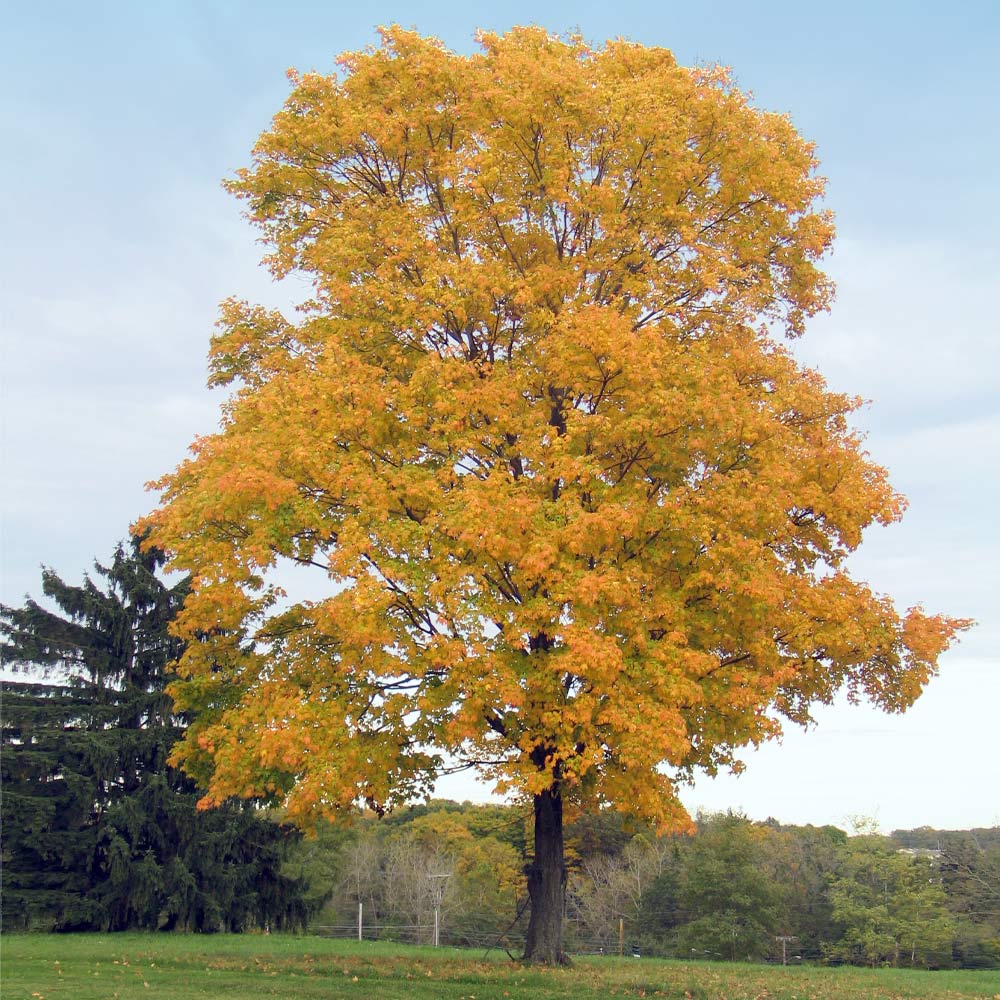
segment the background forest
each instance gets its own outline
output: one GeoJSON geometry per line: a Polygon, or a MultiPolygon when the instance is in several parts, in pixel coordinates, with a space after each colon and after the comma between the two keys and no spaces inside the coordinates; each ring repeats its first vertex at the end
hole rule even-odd
{"type": "MultiPolygon", "coordinates": [[[[166,690],[177,648],[166,627],[184,599],[185,581],[168,586],[158,575],[159,553],[141,553],[136,544],[120,547],[79,586],[68,585],[51,569],[42,574],[47,603],[2,608],[3,664],[26,678],[2,683],[3,930],[161,930],[230,931],[303,928],[347,937],[357,934],[359,908],[364,936],[430,943],[436,915],[442,944],[520,948],[528,909],[522,870],[530,858],[531,807],[431,801],[379,818],[363,812],[349,825],[320,824],[304,838],[282,823],[280,813],[257,802],[198,812],[198,789],[166,760],[190,720],[173,712],[166,690]]],[[[797,827],[730,814],[700,816],[691,835],[661,837],[611,811],[571,817],[567,829],[569,878],[565,912],[568,950],[719,959],[980,968],[1000,966],[1000,828],[965,831],[910,830],[883,836],[862,827],[853,837],[834,827],[797,827]]]]}
{"type": "MultiPolygon", "coordinates": [[[[916,830],[849,835],[836,827],[785,826],[773,819],[761,824],[735,814],[701,816],[692,835],[658,837],[649,829],[632,827],[617,813],[580,816],[567,827],[570,874],[566,905],[567,940],[570,951],[638,954],[706,959],[821,962],[922,967],[995,967],[1000,959],[1000,828],[965,831],[916,830]]],[[[531,836],[526,808],[435,801],[379,819],[367,814],[349,828],[325,826],[295,847],[290,872],[312,886],[312,929],[346,936],[357,933],[358,902],[362,903],[365,937],[430,942],[434,919],[435,892],[439,892],[441,943],[516,949],[524,919],[523,866],[531,836]]]]}

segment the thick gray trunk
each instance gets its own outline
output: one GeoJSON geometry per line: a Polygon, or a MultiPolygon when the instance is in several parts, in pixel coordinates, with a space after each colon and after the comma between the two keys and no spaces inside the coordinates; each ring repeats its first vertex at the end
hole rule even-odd
{"type": "Polygon", "coordinates": [[[534,860],[526,869],[531,908],[525,946],[525,960],[533,963],[554,965],[570,963],[563,950],[563,916],[566,879],[563,836],[563,804],[557,787],[534,796],[534,860]]]}

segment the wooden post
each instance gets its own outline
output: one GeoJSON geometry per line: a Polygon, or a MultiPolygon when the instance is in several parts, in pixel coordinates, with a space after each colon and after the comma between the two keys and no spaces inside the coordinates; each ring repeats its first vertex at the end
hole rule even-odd
{"type": "Polygon", "coordinates": [[[363,935],[363,902],[359,899],[358,905],[357,928],[357,938],[359,942],[362,941],[363,935]]]}
{"type": "Polygon", "coordinates": [[[619,957],[623,957],[624,931],[624,919],[620,917],[619,924],[619,957]]]}

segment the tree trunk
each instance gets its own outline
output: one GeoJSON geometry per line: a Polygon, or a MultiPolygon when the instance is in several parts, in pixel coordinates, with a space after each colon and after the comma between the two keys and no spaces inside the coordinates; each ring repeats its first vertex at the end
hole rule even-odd
{"type": "Polygon", "coordinates": [[[563,835],[563,805],[559,788],[555,786],[534,796],[534,860],[526,867],[527,883],[531,907],[525,946],[525,961],[538,964],[565,965],[571,964],[563,949],[563,915],[566,880],[563,835]]]}

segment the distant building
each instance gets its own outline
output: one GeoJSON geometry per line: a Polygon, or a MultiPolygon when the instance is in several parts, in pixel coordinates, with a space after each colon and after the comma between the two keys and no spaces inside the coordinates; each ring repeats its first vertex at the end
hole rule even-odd
{"type": "Polygon", "coordinates": [[[918,858],[930,860],[936,860],[942,857],[942,850],[926,848],[899,848],[896,853],[914,858],[918,858]]]}

